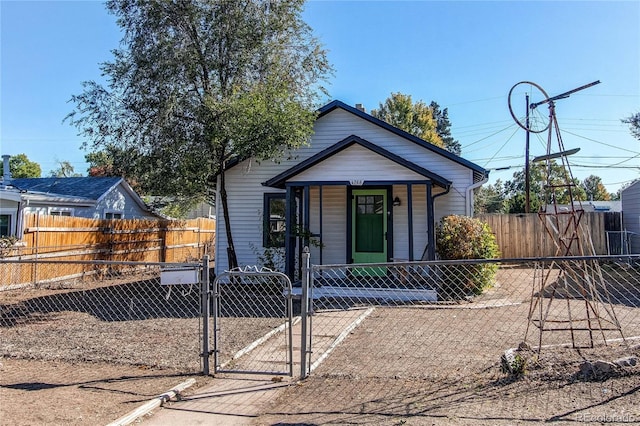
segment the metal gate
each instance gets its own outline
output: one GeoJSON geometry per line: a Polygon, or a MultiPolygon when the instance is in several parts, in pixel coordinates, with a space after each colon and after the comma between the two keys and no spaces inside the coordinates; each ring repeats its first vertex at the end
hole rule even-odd
{"type": "Polygon", "coordinates": [[[216,277],[213,284],[213,310],[212,314],[214,334],[214,373],[239,373],[281,375],[293,376],[292,313],[292,287],[290,279],[284,274],[267,269],[258,269],[254,267],[233,269],[216,277]]]}

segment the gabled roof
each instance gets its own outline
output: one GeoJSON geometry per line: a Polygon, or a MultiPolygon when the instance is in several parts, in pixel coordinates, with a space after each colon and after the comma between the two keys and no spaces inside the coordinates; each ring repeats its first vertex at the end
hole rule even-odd
{"type": "Polygon", "coordinates": [[[342,109],[355,115],[369,122],[385,129],[399,136],[409,140],[419,145],[424,148],[443,156],[450,160],[462,165],[474,171],[474,181],[480,181],[488,175],[487,170],[442,148],[427,142],[420,138],[378,119],[367,113],[337,100],[335,100],[320,108],[318,118],[323,116],[338,108],[342,109]]]}
{"type": "Polygon", "coordinates": [[[263,183],[264,186],[280,188],[284,188],[286,181],[300,173],[351,146],[355,144],[359,145],[427,178],[440,187],[447,189],[451,185],[450,181],[411,162],[381,147],[355,135],[351,135],[346,138],[305,160],[263,183]]]}
{"type": "MultiPolygon", "coordinates": [[[[355,115],[367,121],[383,128],[397,135],[409,140],[450,160],[469,168],[473,171],[473,181],[478,182],[484,179],[488,176],[489,172],[480,166],[437,146],[427,142],[413,135],[372,116],[356,108],[350,106],[338,100],[334,100],[317,110],[318,114],[318,119],[338,108],[342,109],[355,115]]],[[[232,168],[245,159],[236,157],[227,161],[224,169],[227,170],[232,168]]]]}
{"type": "Polygon", "coordinates": [[[623,194],[629,190],[633,187],[639,184],[640,184],[640,179],[637,179],[631,183],[621,190],[621,194],[623,194]]]}
{"type": "Polygon", "coordinates": [[[62,178],[54,177],[48,178],[12,178],[10,184],[20,190],[34,192],[49,193],[86,198],[98,200],[112,189],[124,180],[120,177],[66,177],[62,178]]]}
{"type": "Polygon", "coordinates": [[[90,201],[99,202],[112,190],[117,186],[121,186],[135,201],[142,209],[149,211],[149,208],[140,197],[123,178],[119,177],[65,177],[61,178],[57,177],[43,178],[12,178],[8,186],[13,187],[32,199],[39,199],[43,201],[62,201],[86,204],[90,201]]]}

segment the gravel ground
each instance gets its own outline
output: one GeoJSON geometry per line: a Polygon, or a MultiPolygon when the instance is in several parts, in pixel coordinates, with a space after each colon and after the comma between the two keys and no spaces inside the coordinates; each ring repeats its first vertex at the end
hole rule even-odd
{"type": "MultiPolygon", "coordinates": [[[[0,425],[86,425],[107,424],[191,377],[197,379],[190,392],[214,379],[201,375],[201,322],[199,318],[199,297],[194,289],[160,287],[157,278],[142,281],[120,280],[60,283],[37,289],[23,289],[0,292],[0,410],[0,425]]],[[[217,325],[223,331],[219,338],[221,361],[230,359],[235,353],[282,323],[281,318],[222,317],[217,325]]]]}
{"type": "MultiPolygon", "coordinates": [[[[530,270],[500,271],[498,285],[472,303],[446,307],[378,308],[342,342],[309,378],[286,390],[276,405],[257,419],[255,424],[439,424],[472,425],[557,423],[625,424],[640,422],[640,405],[637,401],[640,384],[639,367],[618,368],[604,377],[580,377],[580,364],[586,360],[609,360],[640,355],[637,343],[579,350],[554,347],[540,352],[523,352],[526,374],[518,379],[501,370],[500,357],[506,349],[517,347],[525,335],[530,296],[530,270]]],[[[198,296],[192,289],[159,288],[156,281],[149,279],[135,282],[115,281],[88,286],[69,283],[53,288],[0,292],[0,424],[33,425],[48,424],[105,424],[192,376],[198,380],[189,393],[213,379],[200,376],[198,296]]],[[[222,317],[218,325],[225,332],[220,335],[221,359],[230,359],[235,352],[282,323],[281,318],[222,317]]],[[[615,306],[627,337],[639,334],[640,318],[636,302],[628,302],[615,306]]],[[[558,299],[559,306],[576,303],[558,299]]]]}

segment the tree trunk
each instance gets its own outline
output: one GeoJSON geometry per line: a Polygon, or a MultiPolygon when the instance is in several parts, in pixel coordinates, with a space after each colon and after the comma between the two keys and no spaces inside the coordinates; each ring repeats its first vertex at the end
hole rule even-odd
{"type": "Polygon", "coordinates": [[[236,254],[231,230],[227,196],[225,180],[225,171],[223,165],[220,175],[220,193],[223,210],[225,229],[227,240],[227,248],[228,266],[229,270],[233,269],[238,267],[238,262],[236,254]]]}

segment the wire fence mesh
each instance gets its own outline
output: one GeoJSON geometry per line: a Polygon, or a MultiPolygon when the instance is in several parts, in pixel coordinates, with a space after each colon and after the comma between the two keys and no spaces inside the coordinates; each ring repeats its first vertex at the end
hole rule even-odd
{"type": "MultiPolygon", "coordinates": [[[[186,372],[199,372],[201,367],[200,352],[200,287],[198,283],[187,285],[161,285],[161,272],[163,268],[180,266],[200,273],[200,264],[173,264],[114,262],[50,262],[39,260],[37,266],[42,275],[64,277],[54,280],[45,280],[10,290],[0,291],[0,355],[5,357],[76,362],[104,362],[174,369],[186,372]]],[[[21,271],[34,268],[33,262],[1,260],[2,280],[13,275],[13,271],[21,271]]]]}
{"type": "Polygon", "coordinates": [[[293,314],[291,283],[288,277],[282,273],[248,267],[222,274],[214,280],[214,295],[213,324],[215,341],[214,346],[216,372],[233,372],[293,375],[292,337],[291,328],[293,314]],[[228,346],[238,338],[238,330],[245,330],[251,332],[241,340],[251,339],[250,343],[234,353],[230,352],[236,345],[228,346]]]}
{"type": "MultiPolygon", "coordinates": [[[[432,421],[449,416],[452,409],[462,420],[496,418],[525,404],[528,413],[510,420],[547,420],[556,400],[588,394],[595,405],[606,399],[619,403],[640,387],[640,256],[580,258],[503,259],[494,261],[400,262],[386,264],[313,266],[307,308],[300,287],[293,287],[294,300],[291,306],[286,284],[277,280],[220,278],[220,288],[212,292],[219,299],[215,319],[217,368],[274,372],[242,363],[248,360],[266,360],[279,367],[297,357],[286,354],[291,350],[304,352],[305,362],[311,372],[304,386],[287,390],[286,403],[274,406],[281,419],[290,413],[298,421],[335,422],[339,413],[348,413],[338,421],[397,424],[397,416],[426,416],[432,421]],[[311,315],[305,345],[297,328],[305,321],[294,319],[307,309],[311,315]],[[611,378],[616,385],[603,394],[601,383],[611,378]],[[286,323],[292,324],[294,341],[286,342],[286,323]],[[314,407],[308,419],[299,417],[312,400],[314,407]],[[608,369],[599,370],[595,360],[603,360],[608,369]]],[[[0,356],[43,360],[92,361],[161,367],[194,373],[201,372],[201,293],[197,285],[163,285],[161,270],[168,264],[111,262],[39,262],[37,269],[64,268],[69,270],[42,275],[65,277],[0,291],[0,356]]],[[[2,280],[16,270],[24,270],[23,262],[1,260],[2,280]]],[[[629,418],[640,419],[640,408],[634,406],[629,418]]],[[[181,264],[200,269],[202,264],[181,264]]]]}
{"type": "Polygon", "coordinates": [[[315,373],[355,377],[422,377],[467,375],[491,371],[499,376],[503,374],[500,361],[505,351],[528,347],[527,357],[539,361],[547,355],[564,352],[565,347],[596,351],[609,350],[614,354],[637,353],[630,344],[640,337],[640,262],[637,257],[619,258],[555,258],[528,260],[421,262],[369,265],[312,266],[312,323],[335,315],[336,311],[373,309],[315,373]]]}
{"type": "Polygon", "coordinates": [[[503,425],[551,422],[561,424],[598,421],[632,423],[640,420],[640,407],[634,402],[640,387],[640,372],[637,360],[640,356],[640,260],[637,256],[615,259],[602,257],[590,260],[601,273],[599,281],[576,282],[581,275],[566,271],[581,271],[583,261],[575,259],[559,261],[553,259],[407,263],[371,265],[329,265],[312,267],[310,374],[301,386],[289,389],[259,420],[267,425],[271,422],[315,424],[426,424],[503,425]],[[603,302],[614,311],[621,329],[594,332],[593,348],[589,339],[576,338],[574,347],[570,330],[542,331],[542,349],[533,319],[539,318],[539,310],[531,310],[537,300],[548,312],[546,326],[559,324],[585,306],[584,288],[591,289],[586,298],[593,310],[604,317],[603,302]],[[320,352],[325,334],[335,335],[334,329],[343,331],[327,357],[320,352]],[[550,290],[556,289],[552,300],[550,290]]]}

